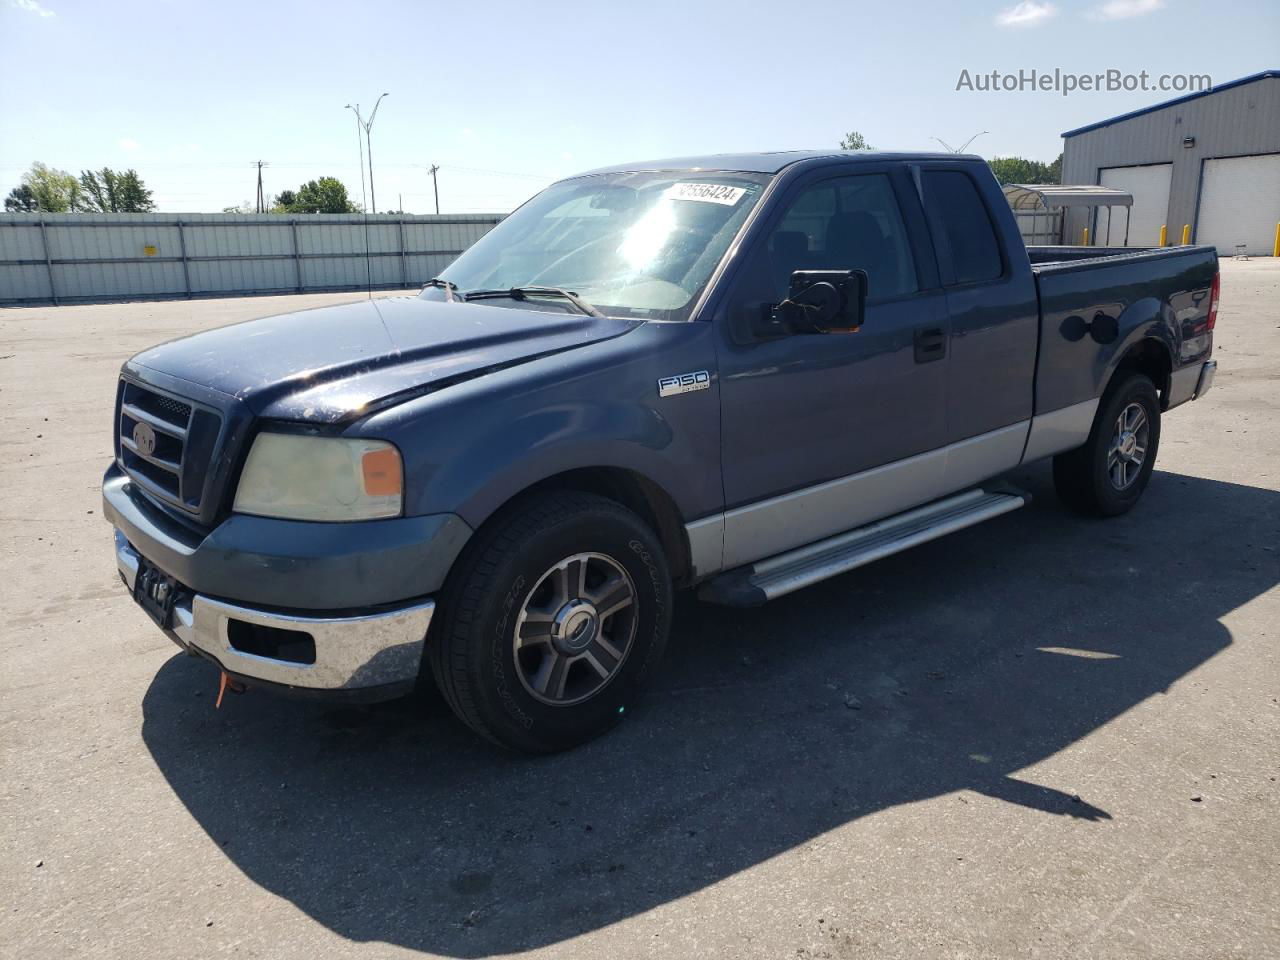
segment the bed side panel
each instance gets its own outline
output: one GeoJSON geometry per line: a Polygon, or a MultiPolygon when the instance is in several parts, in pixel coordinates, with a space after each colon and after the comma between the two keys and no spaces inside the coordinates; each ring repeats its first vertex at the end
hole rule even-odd
{"type": "Polygon", "coordinates": [[[1145,338],[1156,338],[1168,349],[1173,370],[1208,358],[1213,334],[1206,329],[1210,289],[1217,266],[1213,248],[1191,247],[1042,265],[1034,269],[1040,301],[1041,340],[1036,380],[1036,414],[1044,414],[1099,397],[1125,352],[1145,338]]]}

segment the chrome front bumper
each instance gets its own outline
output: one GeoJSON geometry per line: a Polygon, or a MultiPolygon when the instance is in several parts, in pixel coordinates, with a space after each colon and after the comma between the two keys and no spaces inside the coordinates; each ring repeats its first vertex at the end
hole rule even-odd
{"type": "MultiPolygon", "coordinates": [[[[183,647],[211,659],[228,672],[273,684],[313,690],[353,691],[413,683],[418,674],[424,642],[436,605],[431,601],[359,616],[302,616],[246,607],[196,594],[184,594],[174,605],[172,636],[183,647]],[[233,620],[255,626],[307,633],[315,643],[315,663],[301,663],[243,652],[232,645],[229,628],[233,620]]],[[[139,567],[139,555],[120,531],[115,529],[116,562],[124,583],[132,592],[139,567]]]]}

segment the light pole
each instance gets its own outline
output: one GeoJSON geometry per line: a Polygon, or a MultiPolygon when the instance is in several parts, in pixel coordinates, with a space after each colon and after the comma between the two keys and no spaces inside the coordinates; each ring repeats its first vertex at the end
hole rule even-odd
{"type": "Polygon", "coordinates": [[[367,121],[362,117],[358,103],[354,107],[349,106],[354,110],[359,125],[364,128],[365,140],[365,146],[368,153],[369,183],[369,194],[370,204],[374,213],[377,214],[372,164],[371,145],[371,128],[375,119],[378,108],[382,99],[390,94],[385,91],[378,99],[367,121]]]}
{"type": "Polygon", "coordinates": [[[357,143],[361,174],[362,196],[362,203],[361,208],[362,212],[367,209],[364,170],[364,156],[363,145],[361,141],[361,126],[359,104],[353,105],[349,103],[344,107],[353,111],[357,120],[357,143]]]}

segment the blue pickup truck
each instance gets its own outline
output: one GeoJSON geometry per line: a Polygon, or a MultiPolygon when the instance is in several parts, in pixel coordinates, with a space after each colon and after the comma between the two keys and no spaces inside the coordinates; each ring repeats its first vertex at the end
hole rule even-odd
{"type": "Polygon", "coordinates": [[[1214,249],[1025,248],[995,179],[978,157],[925,154],[794,152],[676,159],[599,170],[556,183],[523,205],[412,297],[371,300],[252,321],[160,345],[124,363],[116,396],[115,455],[102,487],[121,577],[139,605],[181,647],[214,663],[226,682],[331,697],[385,699],[432,680],[463,722],[498,745],[529,752],[564,750],[616,723],[654,671],[668,637],[674,589],[696,587],[705,601],[752,606],[1023,505],[1025,496],[998,479],[1017,466],[1049,456],[1061,501],[1080,512],[1111,517],[1133,508],[1152,476],[1163,413],[1208,391],[1219,282],[1214,249]]]}

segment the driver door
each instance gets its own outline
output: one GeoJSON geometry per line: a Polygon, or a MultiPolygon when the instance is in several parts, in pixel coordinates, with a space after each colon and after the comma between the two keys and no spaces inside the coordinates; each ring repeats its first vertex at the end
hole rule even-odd
{"type": "Polygon", "coordinates": [[[932,453],[945,444],[944,406],[949,322],[917,195],[904,167],[861,163],[837,176],[821,168],[795,184],[768,222],[758,225],[722,313],[717,318],[722,424],[722,459],[726,502],[724,566],[732,567],[828,536],[942,495],[943,454],[932,453]],[[865,319],[858,333],[793,334],[772,338],[743,338],[744,321],[784,299],[793,270],[844,270],[860,268],[869,274],[865,319]]]}

